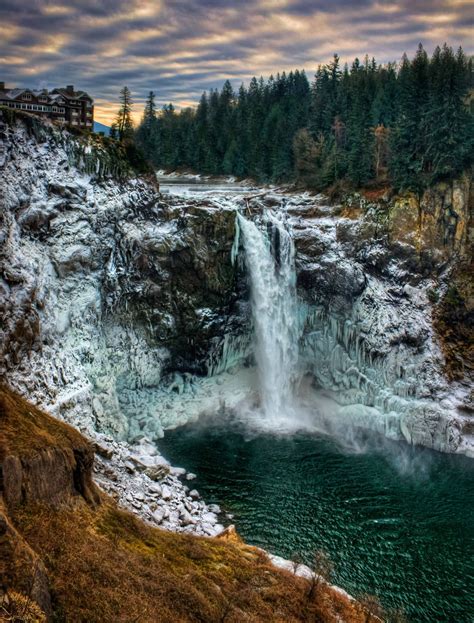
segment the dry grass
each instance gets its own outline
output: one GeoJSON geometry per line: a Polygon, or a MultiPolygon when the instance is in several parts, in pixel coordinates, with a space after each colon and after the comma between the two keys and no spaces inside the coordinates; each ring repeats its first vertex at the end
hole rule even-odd
{"type": "Polygon", "coordinates": [[[130,514],[119,510],[108,502],[98,510],[93,510],[86,505],[56,510],[40,505],[18,510],[14,518],[17,527],[44,561],[51,581],[53,605],[57,621],[97,623],[146,623],[191,621],[232,623],[265,621],[286,623],[294,621],[335,622],[340,616],[346,623],[364,621],[365,617],[350,601],[321,585],[315,595],[310,593],[308,582],[273,567],[258,549],[217,540],[170,533],[147,526],[130,514]]]}
{"type": "MultiPolygon", "coordinates": [[[[172,533],[148,526],[130,513],[119,510],[113,501],[104,494],[100,506],[90,506],[85,495],[64,495],[63,501],[26,497],[8,510],[9,517],[19,534],[39,557],[48,576],[55,623],[175,623],[192,621],[206,623],[277,622],[334,622],[359,623],[366,620],[366,614],[355,604],[323,583],[318,583],[316,588],[308,581],[274,567],[260,550],[241,543],[172,533]]],[[[68,452],[88,445],[85,439],[71,427],[57,421],[6,389],[0,389],[0,467],[5,456],[13,454],[30,466],[23,474],[24,478],[44,478],[43,473],[31,474],[45,468],[41,461],[30,461],[31,457],[47,449],[68,452]]],[[[0,589],[25,593],[18,575],[3,575],[11,579],[0,589]]],[[[18,555],[12,559],[0,560],[0,568],[18,564],[18,555]]],[[[16,618],[17,623],[28,620],[16,618]]]]}
{"type": "Polygon", "coordinates": [[[46,617],[39,607],[31,598],[24,594],[13,591],[7,591],[0,600],[0,622],[5,623],[46,623],[46,617]]]}
{"type": "Polygon", "coordinates": [[[9,453],[28,458],[49,448],[53,449],[88,448],[88,442],[80,433],[70,426],[55,419],[39,409],[20,396],[0,385],[0,461],[9,453]]]}

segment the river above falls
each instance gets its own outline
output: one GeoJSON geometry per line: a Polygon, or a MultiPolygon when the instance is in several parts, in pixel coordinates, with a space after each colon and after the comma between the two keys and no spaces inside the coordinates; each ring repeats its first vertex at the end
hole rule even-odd
{"type": "Polygon", "coordinates": [[[199,475],[194,485],[208,502],[218,503],[235,517],[231,521],[245,540],[286,558],[299,557],[309,564],[316,549],[328,552],[336,567],[335,582],[352,594],[375,593],[386,607],[402,608],[411,622],[469,623],[474,620],[473,579],[474,463],[465,457],[446,455],[363,434],[355,450],[345,448],[329,437],[304,433],[278,436],[265,433],[250,433],[243,425],[212,419],[167,432],[158,447],[173,462],[199,475]]]}

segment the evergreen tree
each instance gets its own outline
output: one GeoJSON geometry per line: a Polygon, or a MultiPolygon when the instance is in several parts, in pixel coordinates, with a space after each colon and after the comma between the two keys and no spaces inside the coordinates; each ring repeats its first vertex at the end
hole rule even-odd
{"type": "Polygon", "coordinates": [[[363,67],[356,58],[351,69],[351,107],[348,119],[348,125],[347,129],[349,141],[348,156],[348,178],[356,186],[360,186],[366,183],[372,176],[372,134],[370,130],[370,118],[367,114],[372,104],[371,97],[373,93],[371,87],[371,74],[374,70],[366,58],[363,67]]]}
{"type": "Polygon", "coordinates": [[[155,93],[152,91],[150,91],[147,98],[144,111],[144,118],[143,118],[145,126],[151,127],[156,118],[156,114],[155,93]]]}
{"type": "Polygon", "coordinates": [[[157,164],[161,161],[160,128],[157,119],[155,99],[155,93],[150,91],[146,101],[142,120],[136,132],[136,139],[141,148],[144,153],[153,163],[157,164]]]}
{"type": "MultiPolygon", "coordinates": [[[[398,68],[393,62],[380,67],[373,58],[355,59],[350,68],[346,65],[342,69],[337,55],[326,65],[319,67],[311,87],[303,71],[284,72],[268,79],[253,78],[247,88],[242,84],[236,96],[230,82],[226,81],[221,90],[203,94],[196,109],[186,109],[177,113],[170,104],[157,113],[152,92],[148,96],[142,121],[135,136],[155,165],[170,168],[186,166],[212,174],[232,174],[241,177],[249,176],[262,181],[297,181],[321,189],[340,181],[357,187],[373,182],[384,184],[391,182],[397,187],[419,192],[439,179],[451,179],[471,164],[474,144],[473,116],[465,104],[472,85],[472,63],[461,51],[455,52],[447,46],[436,49],[431,59],[420,45],[412,61],[405,54],[398,68]]],[[[117,119],[117,131],[122,138],[123,114],[117,119]]],[[[130,104],[129,92],[124,99],[130,104]]]]}
{"type": "Polygon", "coordinates": [[[129,87],[125,86],[121,89],[119,101],[121,105],[115,122],[119,140],[123,141],[127,139],[131,139],[133,136],[133,123],[131,118],[131,114],[133,105],[131,94],[129,87]]]}
{"type": "Polygon", "coordinates": [[[470,78],[469,64],[461,48],[455,55],[452,49],[445,44],[441,51],[438,47],[433,56],[429,70],[429,92],[428,108],[424,120],[424,130],[426,137],[424,170],[429,184],[446,177],[451,177],[455,175],[468,165],[469,159],[473,152],[473,119],[464,101],[465,95],[469,88],[470,78]]]}

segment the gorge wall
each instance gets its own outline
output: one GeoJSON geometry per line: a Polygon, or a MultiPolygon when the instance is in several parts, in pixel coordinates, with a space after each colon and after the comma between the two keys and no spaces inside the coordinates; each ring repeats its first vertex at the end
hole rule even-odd
{"type": "Polygon", "coordinates": [[[101,138],[76,138],[59,129],[4,115],[1,130],[1,248],[0,309],[2,324],[1,372],[10,386],[85,432],[99,430],[126,440],[160,437],[166,427],[176,426],[209,411],[235,407],[252,386],[251,318],[249,308],[249,288],[241,241],[236,238],[236,208],[253,220],[272,207],[286,210],[295,241],[300,328],[300,375],[312,388],[337,404],[330,427],[348,420],[363,427],[375,428],[388,436],[445,451],[473,453],[472,399],[469,395],[468,365],[455,381],[448,381],[444,370],[445,358],[432,324],[433,290],[441,300],[449,288],[454,259],[468,257],[472,236],[472,200],[469,179],[434,190],[415,207],[412,197],[372,201],[359,196],[331,208],[321,196],[264,190],[225,199],[206,196],[173,197],[158,194],[155,183],[130,169],[101,138]]]}
{"type": "MultiPolygon", "coordinates": [[[[108,145],[97,147],[97,172],[87,172],[83,159],[76,155],[78,142],[87,153],[94,149],[93,139],[79,140],[55,128],[40,126],[40,134],[22,119],[2,125],[4,163],[1,170],[1,255],[2,268],[1,291],[2,337],[1,370],[11,385],[57,415],[74,423],[83,430],[98,428],[125,439],[140,430],[142,418],[151,415],[147,390],[156,387],[167,374],[204,372],[209,340],[223,332],[223,326],[232,321],[235,278],[229,259],[233,236],[233,213],[189,201],[185,206],[162,201],[154,184],[131,173],[121,178],[113,171],[102,174],[101,162],[108,159],[108,145]]],[[[151,435],[161,434],[161,422],[147,417],[147,425],[157,429],[143,431],[151,435]]]]}

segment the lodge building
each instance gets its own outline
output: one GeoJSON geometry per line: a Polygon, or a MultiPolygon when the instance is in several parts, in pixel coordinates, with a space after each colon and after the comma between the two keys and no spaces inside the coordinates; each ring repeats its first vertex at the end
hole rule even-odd
{"type": "Polygon", "coordinates": [[[6,88],[4,82],[0,82],[0,106],[4,106],[18,110],[22,110],[40,116],[45,117],[68,126],[91,130],[93,129],[94,111],[93,99],[84,91],[75,91],[73,85],[69,85],[64,88],[56,88],[50,91],[46,89],[36,90],[25,88],[6,88]]]}

